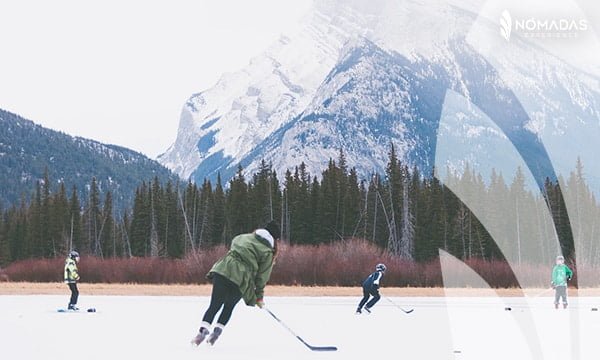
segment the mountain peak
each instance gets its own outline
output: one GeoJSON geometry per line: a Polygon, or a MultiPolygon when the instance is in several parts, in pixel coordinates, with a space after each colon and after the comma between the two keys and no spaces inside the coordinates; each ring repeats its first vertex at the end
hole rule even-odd
{"type": "MultiPolygon", "coordinates": [[[[470,116],[481,117],[481,111],[504,132],[538,178],[545,175],[553,177],[552,165],[570,170],[577,156],[585,157],[583,146],[600,135],[600,128],[595,115],[600,103],[597,81],[520,39],[516,39],[509,45],[499,36],[497,23],[476,16],[480,1],[459,1],[318,0],[298,31],[284,36],[242,70],[223,77],[213,88],[191,97],[182,111],[177,141],[159,160],[185,178],[202,181],[204,177],[214,178],[219,171],[226,181],[240,163],[251,173],[262,159],[272,163],[279,173],[304,161],[316,176],[329,157],[336,158],[338,150],[343,148],[351,165],[361,169],[363,175],[382,168],[392,141],[406,162],[420,166],[423,173],[430,171],[433,163],[440,119],[449,107],[455,113],[449,117],[458,121],[470,116]],[[575,129],[586,140],[577,148],[564,145],[565,140],[560,138],[566,127],[575,129]],[[465,101],[450,100],[463,97],[465,101]]],[[[594,158],[583,159],[586,164],[595,164],[594,158]]]]}

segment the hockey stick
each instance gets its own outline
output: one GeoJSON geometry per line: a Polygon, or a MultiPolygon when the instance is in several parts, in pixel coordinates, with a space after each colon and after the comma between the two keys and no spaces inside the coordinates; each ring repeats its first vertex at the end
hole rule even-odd
{"type": "Polygon", "coordinates": [[[305,341],[299,336],[290,328],[278,318],[275,314],[265,307],[262,308],[265,310],[276,320],[285,328],[292,334],[301,342],[309,348],[310,350],[315,351],[336,351],[338,347],[332,346],[313,346],[309,344],[305,341]]]}
{"type": "Polygon", "coordinates": [[[413,309],[407,309],[409,310],[404,309],[395,303],[390,299],[386,297],[384,298],[389,301],[391,303],[396,307],[398,308],[405,313],[408,314],[412,313],[415,310],[413,309]]]}

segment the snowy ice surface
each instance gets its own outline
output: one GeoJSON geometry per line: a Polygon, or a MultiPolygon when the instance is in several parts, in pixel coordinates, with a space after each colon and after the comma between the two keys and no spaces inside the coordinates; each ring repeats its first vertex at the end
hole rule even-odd
{"type": "Polygon", "coordinates": [[[600,348],[596,338],[600,330],[600,312],[590,310],[599,303],[600,298],[572,298],[570,310],[554,310],[550,297],[512,298],[389,298],[403,307],[416,309],[412,314],[405,314],[384,298],[375,307],[372,315],[353,315],[359,296],[353,297],[272,297],[266,299],[268,307],[306,341],[313,345],[336,345],[338,352],[311,352],[264,311],[239,304],[219,341],[213,347],[203,344],[196,349],[188,343],[197,331],[201,317],[208,304],[209,297],[97,296],[80,295],[80,308],[95,307],[98,313],[57,313],[56,309],[65,305],[68,296],[0,296],[0,353],[2,359],[191,359],[467,359],[597,359],[600,348]],[[530,347],[536,344],[537,337],[539,353],[531,352],[530,347]],[[523,332],[523,327],[536,330],[523,332]],[[524,337],[527,332],[533,339],[524,337]]]}

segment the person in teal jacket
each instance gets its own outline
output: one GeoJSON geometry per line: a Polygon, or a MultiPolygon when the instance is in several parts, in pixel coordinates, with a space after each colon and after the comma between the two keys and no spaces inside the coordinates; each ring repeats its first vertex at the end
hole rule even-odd
{"type": "Polygon", "coordinates": [[[564,256],[557,256],[556,260],[556,264],[552,271],[552,279],[551,284],[555,291],[555,308],[558,309],[559,305],[559,301],[562,297],[563,304],[563,308],[567,308],[568,304],[567,297],[567,282],[572,279],[573,274],[572,270],[568,266],[564,264],[564,256]]]}
{"type": "Polygon", "coordinates": [[[233,239],[228,253],[214,264],[207,276],[213,282],[210,304],[203,317],[199,332],[192,340],[192,344],[199,345],[208,337],[207,343],[213,345],[221,334],[225,326],[228,322],[237,303],[243,298],[246,305],[264,307],[263,299],[264,289],[270,277],[276,252],[276,243],[280,236],[280,228],[277,222],[271,221],[262,228],[256,230],[252,233],[238,235],[233,239]],[[210,331],[215,315],[222,310],[212,333],[210,331]]]}

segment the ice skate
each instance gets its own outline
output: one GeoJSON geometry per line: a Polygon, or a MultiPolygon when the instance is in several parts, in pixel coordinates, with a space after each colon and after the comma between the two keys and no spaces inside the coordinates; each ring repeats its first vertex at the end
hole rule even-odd
{"type": "Polygon", "coordinates": [[[196,346],[200,345],[209,334],[210,333],[208,329],[204,327],[201,327],[198,334],[192,339],[191,343],[196,346]]]}
{"type": "Polygon", "coordinates": [[[209,337],[207,341],[208,344],[213,345],[218,339],[222,332],[223,328],[217,325],[213,330],[212,334],[209,337]]]}

